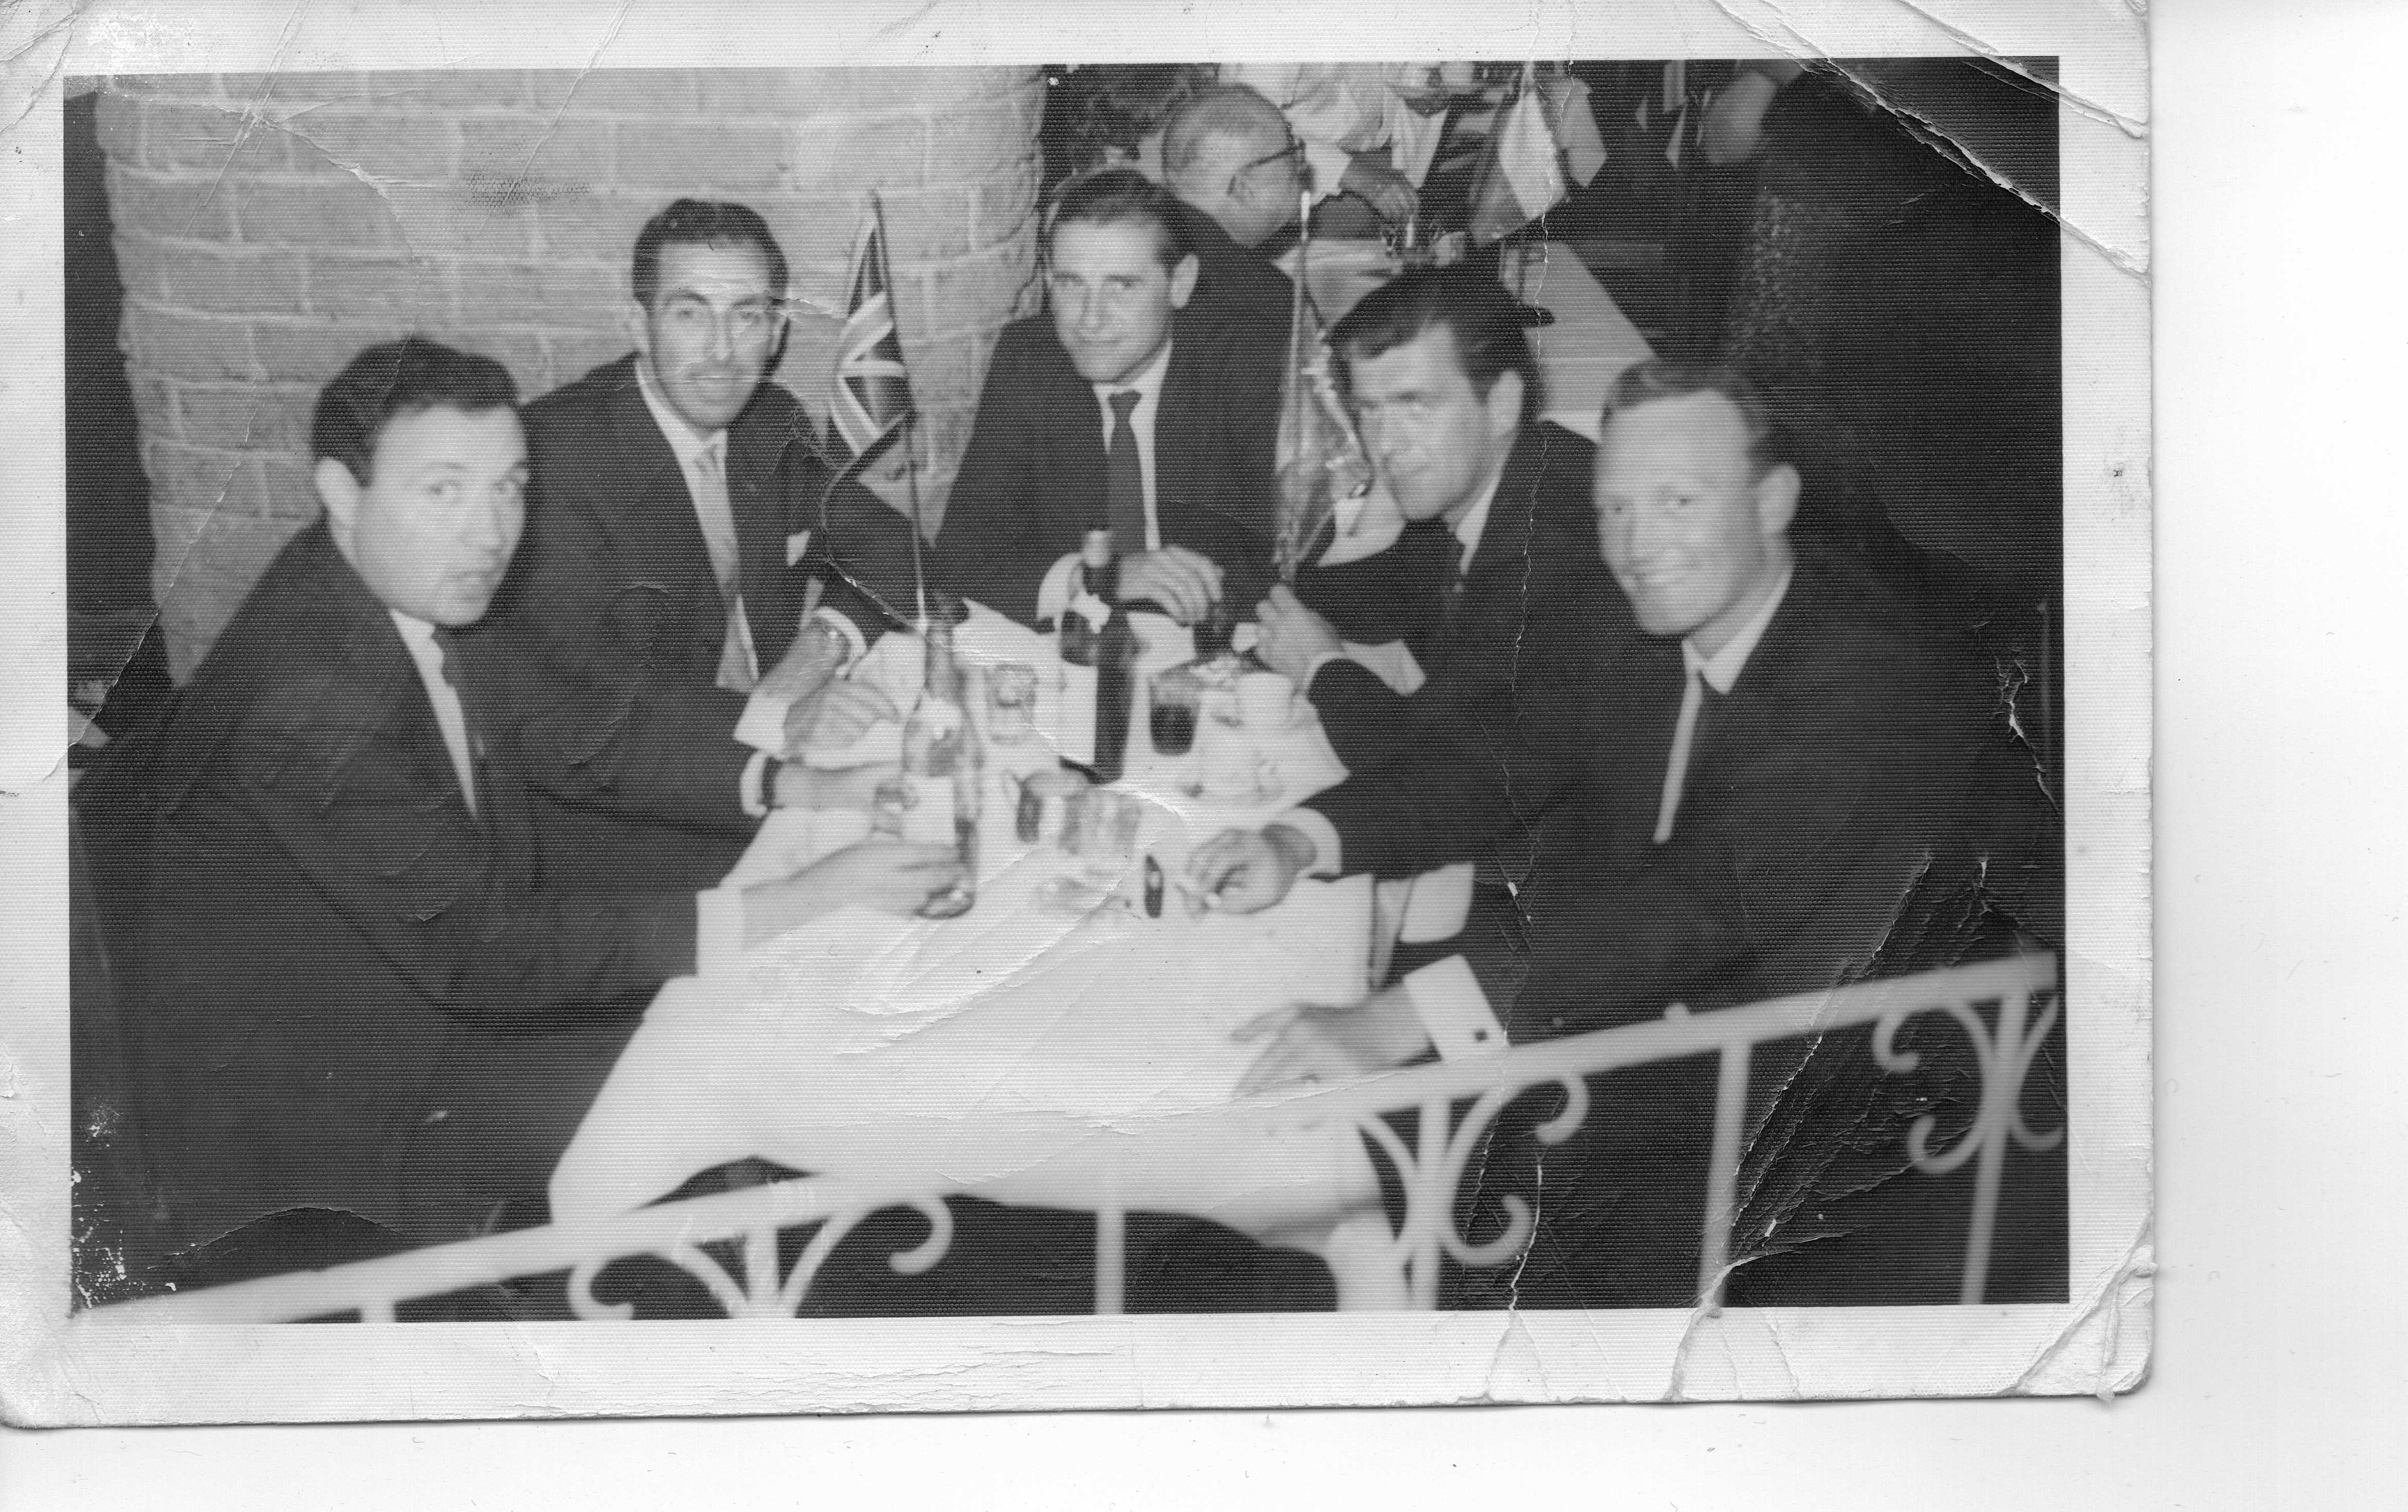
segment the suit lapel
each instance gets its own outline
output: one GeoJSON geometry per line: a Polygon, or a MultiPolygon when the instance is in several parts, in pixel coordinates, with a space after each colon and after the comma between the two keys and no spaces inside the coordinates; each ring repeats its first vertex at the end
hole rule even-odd
{"type": "Polygon", "coordinates": [[[1201,368],[1206,354],[1203,335],[1195,330],[1182,329],[1176,333],[1171,358],[1154,417],[1154,450],[1157,521],[1163,540],[1169,542],[1196,535],[1187,521],[1211,506],[1210,471],[1201,462],[1206,444],[1201,434],[1206,397],[1201,368]]]}
{"type": "Polygon", "coordinates": [[[654,585],[674,594],[689,616],[708,609],[710,618],[724,626],[715,578],[681,465],[641,394],[630,358],[624,383],[609,399],[606,425],[609,442],[617,448],[620,474],[635,486],[595,500],[595,508],[615,514],[614,528],[635,545],[629,560],[676,566],[676,580],[654,585]]]}

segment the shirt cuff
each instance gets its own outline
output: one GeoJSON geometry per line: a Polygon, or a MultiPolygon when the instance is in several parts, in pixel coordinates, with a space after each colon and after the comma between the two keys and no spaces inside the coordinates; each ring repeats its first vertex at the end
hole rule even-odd
{"type": "Polygon", "coordinates": [[[768,751],[756,749],[748,759],[739,777],[739,804],[744,813],[754,818],[766,817],[770,807],[773,795],[765,789],[765,782],[768,765],[772,758],[768,751]]]}
{"type": "Polygon", "coordinates": [[[1334,824],[1325,816],[1312,808],[1298,807],[1280,816],[1274,822],[1287,827],[1302,834],[1314,849],[1313,858],[1303,873],[1307,876],[1333,877],[1341,875],[1342,844],[1334,824]]]}
{"type": "Polygon", "coordinates": [[[1312,192],[1316,202],[1342,193],[1340,180],[1351,164],[1353,154],[1333,143],[1309,140],[1304,143],[1306,158],[1313,172],[1312,192]]]}
{"type": "MultiPolygon", "coordinates": [[[[763,755],[782,753],[786,748],[785,726],[790,706],[790,700],[757,689],[749,696],[734,733],[734,739],[755,749],[757,761],[763,755]]],[[[746,781],[757,785],[757,777],[748,765],[746,781]]]]}
{"type": "Polygon", "coordinates": [[[727,885],[696,893],[695,976],[706,977],[724,977],[736,970],[743,954],[746,928],[743,889],[727,885]]]}
{"type": "Polygon", "coordinates": [[[1402,983],[1420,1020],[1441,1059],[1448,1062],[1501,1055],[1511,1047],[1508,1038],[1466,960],[1454,955],[1408,974],[1402,983]]]}
{"type": "Polygon", "coordinates": [[[810,619],[830,625],[845,642],[847,649],[844,658],[838,669],[839,673],[867,652],[867,638],[851,619],[839,611],[823,606],[815,610],[810,619]]]}
{"type": "Polygon", "coordinates": [[[1041,582],[1037,596],[1035,620],[1039,625],[1049,620],[1057,620],[1068,606],[1071,593],[1072,576],[1081,560],[1077,553],[1070,553],[1056,560],[1041,582]]]}

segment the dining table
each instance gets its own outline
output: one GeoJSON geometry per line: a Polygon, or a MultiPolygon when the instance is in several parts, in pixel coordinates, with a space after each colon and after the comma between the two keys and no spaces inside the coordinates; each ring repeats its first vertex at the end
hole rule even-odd
{"type": "MultiPolygon", "coordinates": [[[[982,687],[1000,666],[1038,671],[1037,730],[1017,744],[986,741],[973,906],[956,919],[905,919],[852,906],[751,949],[725,974],[669,981],[651,1006],[553,1173],[549,1196],[556,1222],[601,1219],[666,1198],[697,1174],[747,1159],[817,1175],[890,1182],[900,1176],[1006,1205],[1094,1210],[1104,1192],[1129,1209],[1200,1217],[1329,1259],[1342,1306],[1395,1305],[1394,1267],[1347,1261],[1386,1248],[1378,1184],[1359,1135],[1345,1120],[1239,1126],[1216,1119],[1262,1047],[1240,1034],[1256,1017],[1297,1002],[1350,1003],[1367,992],[1373,906],[1369,878],[1302,882],[1280,906],[1245,918],[1190,906],[1177,885],[1189,849],[1231,825],[1254,825],[1345,776],[1306,699],[1293,697],[1282,726],[1245,728],[1232,700],[1208,698],[1195,751],[1177,757],[1154,749],[1144,700],[1132,712],[1125,773],[1112,788],[1132,797],[1140,821],[1127,854],[1098,866],[1053,837],[1022,838],[1015,795],[1026,778],[1062,766],[1050,736],[1063,681],[1054,639],[973,604],[954,640],[970,689],[974,724],[992,726],[982,687]],[[1198,763],[1212,741],[1240,742],[1257,788],[1233,797],[1201,790],[1198,763]],[[1158,917],[1143,906],[1148,859],[1167,880],[1158,917]]],[[[728,880],[769,878],[869,834],[865,813],[775,811],[728,880]]],[[[908,710],[921,680],[921,642],[899,633],[883,638],[856,671],[908,710]]],[[[1193,659],[1192,634],[1165,617],[1139,612],[1136,686],[1193,659]]],[[[892,723],[864,738],[867,756],[892,755],[892,723]]]]}
{"type": "MultiPolygon", "coordinates": [[[[698,1174],[749,1159],[836,1177],[922,1180],[931,1193],[968,1192],[1003,1204],[1096,1211],[1100,1205],[1203,1218],[1327,1261],[1342,1308],[1401,1306],[1405,1285],[1363,1134],[1350,1120],[1230,1120],[1237,1085],[1262,1048],[1247,1032],[1261,1016],[1302,1003],[1353,1003],[1375,986],[1405,906],[1363,877],[1301,881],[1281,905],[1251,917],[1192,909],[1173,887],[1156,918],[1143,908],[1146,862],[1176,880],[1192,848],[1228,827],[1254,827],[1347,775],[1303,696],[1282,728],[1240,728],[1226,694],[1210,701],[1191,753],[1155,750],[1145,693],[1155,674],[1194,659],[1192,633],[1161,615],[1133,614],[1140,649],[1122,792],[1137,799],[1140,826],[1128,854],[1105,874],[1050,836],[1025,840],[1016,822],[1022,784],[1062,764],[1054,743],[1064,678],[1055,639],[972,604],[954,638],[982,730],[994,673],[1015,664],[1038,673],[1037,734],[983,743],[974,905],[957,919],[902,919],[851,906],[749,950],[724,974],[671,980],[658,993],[555,1170],[549,1191],[556,1221],[601,1219],[665,1199],[698,1174]],[[1242,742],[1262,775],[1254,792],[1226,797],[1198,783],[1206,746],[1242,742]]],[[[1616,374],[1651,354],[1643,338],[1569,248],[1534,241],[1506,248],[1498,275],[1520,298],[1555,317],[1530,333],[1546,388],[1542,415],[1594,438],[1599,405],[1616,374]]],[[[776,877],[869,834],[866,814],[778,810],[766,820],[729,884],[776,877]]],[[[1331,322],[1403,265],[1382,242],[1318,240],[1306,250],[1307,285],[1331,322]]],[[[848,675],[871,681],[907,711],[923,686],[922,641],[888,635],[848,675]]],[[[1376,487],[1335,549],[1375,550],[1400,524],[1376,487]]],[[[893,759],[900,746],[891,722],[838,759],[893,759]]],[[[1354,648],[1400,692],[1414,674],[1354,648]]]]}

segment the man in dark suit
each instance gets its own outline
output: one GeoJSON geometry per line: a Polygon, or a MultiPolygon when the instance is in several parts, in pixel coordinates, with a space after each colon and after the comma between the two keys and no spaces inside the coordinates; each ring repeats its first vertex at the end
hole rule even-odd
{"type": "Polygon", "coordinates": [[[974,428],[948,502],[937,546],[950,584],[962,594],[1031,625],[1057,617],[1069,597],[1072,570],[1087,530],[1112,531],[1124,601],[1153,604],[1183,623],[1198,620],[1217,599],[1251,605],[1267,582],[1277,408],[1285,329],[1247,321],[1192,321],[1184,314],[1200,275],[1176,197],[1131,170],[1108,170],[1070,183],[1054,205],[1045,235],[1048,312],[1007,326],[991,361],[974,428]]]}
{"type": "MultiPolygon", "coordinates": [[[[949,850],[869,843],[777,883],[695,894],[548,871],[532,829],[511,685],[491,642],[457,634],[483,616],[520,540],[528,467],[511,378],[496,363],[414,338],[369,349],[324,389],[313,418],[314,479],[327,512],[280,554],[159,728],[111,755],[108,812],[134,817],[109,855],[142,1122],[159,1164],[172,1247],[206,1244],[270,1216],[311,1211],[335,1223],[371,1224],[386,1245],[468,1237],[512,1199],[538,1193],[657,983],[727,962],[747,944],[866,897],[908,914],[958,871],[949,850]]],[[[800,775],[796,797],[819,805],[863,802],[858,783],[800,775]]],[[[280,1258],[321,1264],[342,1254],[305,1248],[280,1258]]]]}
{"type": "Polygon", "coordinates": [[[835,679],[834,673],[907,613],[910,598],[910,525],[856,483],[835,489],[800,404],[768,378],[783,347],[787,263],[763,220],[747,207],[681,200],[652,219],[636,241],[627,321],[638,349],[528,405],[524,417],[534,470],[526,545],[486,634],[510,641],[555,687],[532,678],[523,698],[527,753],[544,767],[543,829],[556,848],[616,875],[648,875],[666,884],[706,886],[726,872],[776,797],[776,763],[811,737],[841,745],[872,720],[895,713],[873,690],[835,679]]]}
{"type": "Polygon", "coordinates": [[[1340,379],[1379,477],[1408,525],[1387,552],[1390,613],[1423,680],[1408,694],[1346,653],[1336,626],[1279,586],[1259,608],[1259,657],[1310,695],[1335,752],[1352,774],[1367,774],[1451,731],[1470,727],[1501,735],[1512,723],[1514,691],[1528,684],[1540,658],[1562,655],[1602,573],[1590,538],[1594,446],[1581,436],[1536,419],[1541,397],[1537,365],[1512,302],[1493,278],[1463,269],[1411,272],[1366,296],[1331,332],[1340,379]]]}
{"type": "Polygon", "coordinates": [[[1209,90],[1183,103],[1168,122],[1163,146],[1164,180],[1184,205],[1189,245],[1200,264],[1196,289],[1185,311],[1191,321],[1239,319],[1283,326],[1291,319],[1295,290],[1290,278],[1256,250],[1297,220],[1307,181],[1303,150],[1278,108],[1251,89],[1234,85],[1209,90]]]}
{"type": "MultiPolygon", "coordinates": [[[[1307,871],[1403,875],[1477,852],[1520,815],[1567,794],[1581,822],[1547,828],[1521,904],[1529,954],[1440,961],[1352,1008],[1301,1010],[1282,1028],[1248,1084],[1367,1071],[1424,1056],[1494,1053],[1508,1044],[1639,1022],[1677,1002],[1696,1010],[1733,1005],[2013,949],[2014,923],[2054,940],[2056,859],[2028,765],[2002,753],[1986,688],[1949,647],[1843,558],[1793,553],[1786,534],[1799,492],[1758,395],[1736,374],[1645,364],[1623,376],[1608,399],[1595,485],[1601,553],[1645,636],[1632,638],[1596,615],[1582,656],[1557,663],[1503,760],[1477,735],[1328,792],[1263,834],[1230,833],[1200,849],[1192,880],[1240,911],[1265,906],[1307,871]]],[[[1813,1197],[1740,1232],[1735,1301],[1923,1300],[1906,1281],[1868,1283],[1864,1256],[1933,1238],[1929,1181],[1896,1171],[1905,1107],[1943,1107],[1963,1091],[1961,1056],[1928,1054],[1917,1090],[1937,1103],[1881,1098],[1871,1086],[1861,1034],[1758,1056],[1758,1093],[1780,1096],[1768,1120],[1807,1110],[1804,1137],[1753,1145],[1744,1182],[1813,1197]],[[1847,1150],[1888,1149],[1894,1168],[1858,1191],[1826,1182],[1847,1150]],[[1804,1173],[1781,1167],[1820,1148],[1827,1156],[1804,1173]],[[1848,1233],[1857,1245],[1804,1245],[1848,1233]]],[[[1691,1061],[1612,1077],[1583,1150],[1546,1159],[1552,1205],[1513,1294],[1527,1305],[1678,1305],[1693,1288],[1713,1068],[1691,1061]]]]}

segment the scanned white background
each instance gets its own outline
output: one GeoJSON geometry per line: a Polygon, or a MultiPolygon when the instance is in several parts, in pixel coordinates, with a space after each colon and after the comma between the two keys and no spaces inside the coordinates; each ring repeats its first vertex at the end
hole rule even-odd
{"type": "Polygon", "coordinates": [[[1520,1505],[1555,1496],[1611,1505],[2281,1506],[2379,1501],[2401,1478],[2401,1303],[2385,1263],[2408,1234],[2400,1206],[2408,1130],[2396,1068],[2408,1047],[2390,976],[2401,927],[2395,631],[2401,536],[2396,390],[2408,318],[2398,273],[2396,74],[2408,20],[2386,5],[2181,1],[2157,10],[2158,556],[2158,1341],[2156,1380],[2126,1400],[1855,1406],[905,1419],[107,1433],[0,1436],[0,1505],[138,1505],[164,1492],[191,1506],[794,1504],[926,1505],[1520,1505]]]}

